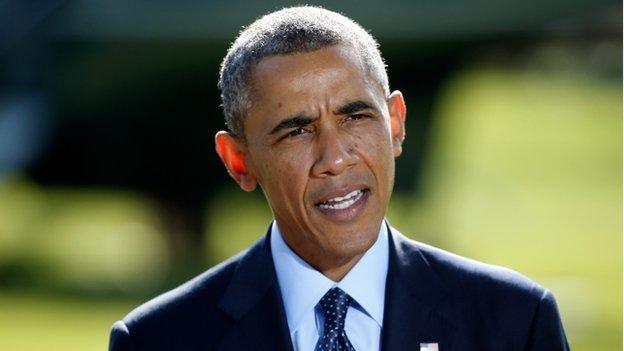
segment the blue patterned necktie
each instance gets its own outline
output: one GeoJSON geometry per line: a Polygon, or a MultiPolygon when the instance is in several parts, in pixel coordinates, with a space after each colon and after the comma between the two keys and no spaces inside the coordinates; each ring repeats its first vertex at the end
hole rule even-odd
{"type": "Polygon", "coordinates": [[[338,287],[334,287],[327,292],[320,301],[319,305],[324,317],[324,322],[323,335],[319,339],[316,346],[315,351],[355,351],[345,332],[344,327],[347,311],[353,300],[350,296],[338,287]]]}

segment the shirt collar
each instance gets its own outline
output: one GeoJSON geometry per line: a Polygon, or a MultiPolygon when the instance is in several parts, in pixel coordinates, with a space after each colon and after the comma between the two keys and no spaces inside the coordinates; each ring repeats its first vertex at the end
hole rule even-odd
{"type": "Polygon", "coordinates": [[[368,315],[376,321],[382,327],[385,296],[386,279],[388,268],[389,252],[387,227],[382,220],[378,237],[375,243],[362,257],[340,282],[334,282],[315,269],[297,255],[284,241],[277,223],[273,221],[271,231],[271,252],[284,305],[290,332],[294,333],[307,313],[313,313],[316,305],[327,291],[336,285],[350,295],[368,315]]]}

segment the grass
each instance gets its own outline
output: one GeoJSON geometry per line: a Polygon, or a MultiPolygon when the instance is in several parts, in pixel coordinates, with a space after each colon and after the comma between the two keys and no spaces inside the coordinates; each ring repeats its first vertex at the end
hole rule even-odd
{"type": "Polygon", "coordinates": [[[55,297],[2,292],[0,296],[0,350],[14,351],[51,350],[63,350],[67,351],[80,350],[106,350],[108,346],[108,334],[113,323],[121,318],[135,306],[138,302],[123,300],[112,301],[94,300],[79,300],[55,297]]]}

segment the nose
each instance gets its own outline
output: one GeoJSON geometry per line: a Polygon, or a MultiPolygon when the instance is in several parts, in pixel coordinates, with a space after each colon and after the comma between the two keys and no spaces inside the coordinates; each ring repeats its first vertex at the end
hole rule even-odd
{"type": "Polygon", "coordinates": [[[320,178],[331,176],[338,175],[357,162],[358,157],[353,150],[351,138],[347,135],[341,134],[339,131],[326,129],[318,135],[315,147],[317,150],[317,156],[316,161],[312,168],[312,176],[320,178]]]}

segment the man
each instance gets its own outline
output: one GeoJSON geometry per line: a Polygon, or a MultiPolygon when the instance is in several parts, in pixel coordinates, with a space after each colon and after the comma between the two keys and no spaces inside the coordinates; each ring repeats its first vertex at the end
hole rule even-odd
{"type": "Polygon", "coordinates": [[[275,218],[266,235],[249,249],[179,287],[139,307],[112,327],[110,350],[461,350],[568,350],[567,343],[552,293],[513,271],[478,263],[405,238],[384,221],[394,182],[394,159],[402,153],[406,107],[400,91],[390,92],[385,67],[374,39],[357,24],[339,14],[318,8],[300,7],[276,11],[256,21],[243,31],[230,48],[222,66],[220,81],[224,113],[229,131],[216,134],[216,149],[231,177],[247,192],[261,185],[275,218]]]}

